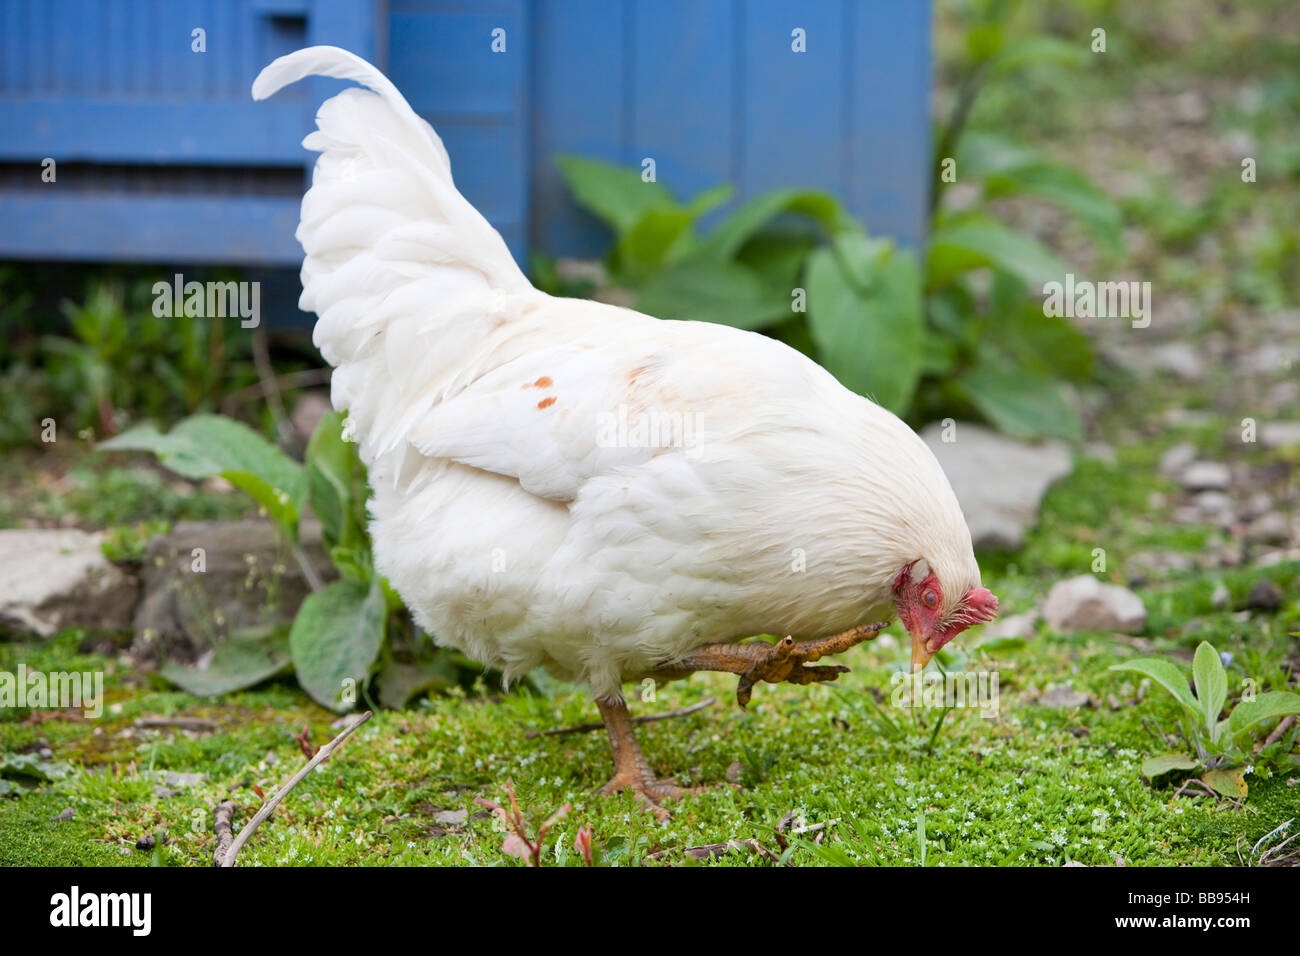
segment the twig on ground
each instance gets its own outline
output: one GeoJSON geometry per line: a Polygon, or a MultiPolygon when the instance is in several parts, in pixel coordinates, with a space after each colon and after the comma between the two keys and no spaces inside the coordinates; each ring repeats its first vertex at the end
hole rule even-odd
{"type": "MultiPolygon", "coordinates": [[[[757,853],[769,862],[778,863],[780,859],[777,855],[753,838],[741,840],[734,840],[723,843],[704,845],[687,848],[681,851],[688,859],[700,861],[716,858],[733,853],[757,853]]],[[[648,860],[657,861],[671,856],[677,850],[663,850],[646,856],[648,860]]]]}
{"type": "Polygon", "coordinates": [[[1256,744],[1253,752],[1257,753],[1264,748],[1273,744],[1280,740],[1295,724],[1297,719],[1296,715],[1292,714],[1284,718],[1278,725],[1263,741],[1256,744]]]}
{"type": "Polygon", "coordinates": [[[288,793],[317,766],[322,763],[358,728],[373,716],[372,711],[366,711],[327,744],[320,748],[316,755],[270,798],[263,805],[249,823],[239,831],[228,851],[221,860],[220,867],[233,867],[237,854],[258,826],[269,816],[288,793]]]}
{"type": "Polygon", "coordinates": [[[213,867],[221,866],[229,851],[234,836],[232,824],[235,805],[233,801],[227,800],[218,805],[214,810],[214,830],[217,840],[217,845],[213,857],[213,867]]]}
{"type": "MultiPolygon", "coordinates": [[[[631,721],[635,724],[647,723],[686,716],[703,709],[716,703],[716,697],[711,696],[699,702],[690,706],[655,714],[634,717],[631,721]]],[[[525,736],[530,739],[542,736],[551,736],[595,731],[604,729],[604,723],[595,722],[545,731],[529,731],[525,736]]]]}
{"type": "Polygon", "coordinates": [[[138,718],[134,722],[134,727],[142,729],[159,729],[172,728],[200,732],[212,732],[218,729],[216,722],[202,718],[182,717],[147,716],[138,718]]]}
{"type": "MultiPolygon", "coordinates": [[[[329,383],[333,368],[322,368],[305,370],[276,376],[272,381],[278,390],[283,391],[312,387],[329,383]]],[[[264,395],[264,385],[261,382],[232,393],[222,401],[222,414],[232,415],[239,405],[264,395]]]]}
{"type": "Polygon", "coordinates": [[[263,327],[257,327],[251,335],[252,355],[260,386],[281,441],[286,444],[293,444],[296,439],[296,433],[288,415],[270,359],[266,333],[263,327]]]}

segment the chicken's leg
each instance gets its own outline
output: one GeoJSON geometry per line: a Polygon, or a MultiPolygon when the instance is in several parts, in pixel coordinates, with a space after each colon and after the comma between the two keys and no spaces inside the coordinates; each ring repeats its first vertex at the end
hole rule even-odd
{"type": "Polygon", "coordinates": [[[843,665],[823,666],[803,666],[809,662],[815,662],[825,655],[841,652],[855,645],[875,638],[890,622],[885,621],[857,627],[835,635],[797,643],[790,635],[773,644],[758,640],[740,644],[721,643],[702,646],[690,652],[683,657],[653,672],[651,676],[663,679],[676,679],[700,670],[726,671],[738,674],[737,700],[742,710],[749,702],[753,685],[759,681],[803,684],[834,680],[849,669],[843,665]]]}
{"type": "Polygon", "coordinates": [[[672,782],[658,779],[649,765],[636,740],[634,726],[626,705],[620,698],[612,701],[596,700],[604,723],[615,762],[615,774],[600,792],[603,796],[629,788],[640,802],[652,810],[657,820],[664,822],[671,815],[659,802],[666,798],[679,798],[695,791],[681,787],[672,782]]]}

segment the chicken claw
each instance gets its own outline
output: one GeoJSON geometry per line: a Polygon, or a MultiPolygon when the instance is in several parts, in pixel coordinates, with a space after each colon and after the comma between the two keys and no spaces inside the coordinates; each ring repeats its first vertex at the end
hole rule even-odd
{"type": "Polygon", "coordinates": [[[657,778],[636,741],[634,726],[625,703],[620,700],[613,702],[598,700],[597,704],[605,726],[615,761],[615,774],[601,790],[600,795],[607,795],[630,789],[641,804],[651,810],[658,822],[666,822],[672,814],[660,804],[663,799],[677,799],[699,791],[679,786],[672,781],[657,778]]]}
{"type": "Polygon", "coordinates": [[[850,669],[842,665],[804,666],[826,655],[841,652],[855,645],[875,638],[891,622],[883,621],[853,628],[835,635],[799,642],[789,635],[775,643],[756,641],[739,644],[719,643],[700,647],[656,672],[659,676],[671,679],[700,670],[724,671],[738,674],[737,701],[743,710],[750,699],[753,686],[759,682],[806,684],[833,680],[850,669]]]}

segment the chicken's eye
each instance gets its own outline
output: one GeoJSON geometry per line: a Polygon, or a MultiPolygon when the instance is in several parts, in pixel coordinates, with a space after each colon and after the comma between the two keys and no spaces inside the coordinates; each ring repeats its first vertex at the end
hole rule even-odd
{"type": "Polygon", "coordinates": [[[923,601],[927,607],[931,609],[935,608],[938,602],[937,594],[932,590],[927,590],[923,595],[923,601]]]}

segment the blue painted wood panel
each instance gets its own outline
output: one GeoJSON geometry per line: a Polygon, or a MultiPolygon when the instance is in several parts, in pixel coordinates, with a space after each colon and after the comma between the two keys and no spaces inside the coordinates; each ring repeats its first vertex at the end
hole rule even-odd
{"type": "Polygon", "coordinates": [[[806,0],[800,3],[758,0],[535,0],[536,46],[532,114],[533,127],[531,240],[549,253],[592,254],[608,247],[608,236],[587,215],[573,207],[552,160],[557,152],[574,152],[628,164],[655,157],[658,180],[684,198],[723,181],[736,186],[739,200],[769,189],[790,185],[822,188],[839,195],[874,234],[893,236],[914,247],[924,241],[929,175],[929,3],[924,0],[806,0]],[[792,30],[803,29],[807,52],[794,52],[792,30]]]}
{"type": "Polygon", "coordinates": [[[573,152],[630,164],[654,157],[659,180],[684,197],[720,182],[732,182],[742,198],[781,185],[824,187],[842,196],[873,232],[917,243],[923,238],[929,163],[929,3],[921,0],[399,0],[0,0],[0,166],[32,172],[30,187],[0,186],[0,256],[298,264],[301,253],[279,219],[295,200],[281,177],[271,196],[222,191],[221,181],[196,193],[126,196],[37,185],[41,158],[139,171],[167,167],[224,170],[307,170],[315,156],[300,149],[318,103],[341,85],[326,79],[297,85],[258,105],[248,99],[251,80],[270,59],[307,43],[336,43],[378,62],[445,139],[460,190],[500,229],[521,261],[530,243],[552,254],[593,254],[606,248],[608,235],[573,204],[552,162],[556,152],[573,152]],[[206,29],[207,53],[192,53],[190,30],[206,29]],[[806,31],[807,53],[790,49],[794,28],[806,31]],[[494,28],[506,30],[506,53],[491,51],[494,28]]]}
{"type": "Polygon", "coordinates": [[[531,43],[528,0],[496,0],[474,3],[421,0],[393,0],[388,19],[389,48],[387,73],[414,109],[437,129],[451,157],[453,174],[458,188],[501,233],[517,259],[525,262],[527,222],[529,102],[527,84],[531,43]],[[503,31],[504,50],[493,51],[495,30],[503,31]]]}

